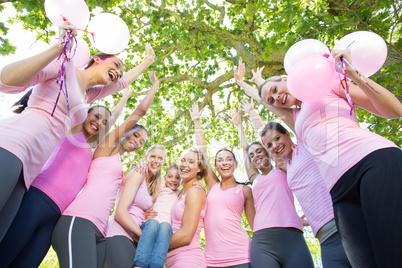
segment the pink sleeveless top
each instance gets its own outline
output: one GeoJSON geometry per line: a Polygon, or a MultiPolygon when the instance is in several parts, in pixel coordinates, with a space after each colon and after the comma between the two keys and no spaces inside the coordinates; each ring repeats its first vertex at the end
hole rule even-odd
{"type": "Polygon", "coordinates": [[[171,210],[173,205],[177,200],[179,190],[174,191],[167,187],[162,187],[159,192],[156,200],[153,206],[153,210],[158,212],[158,214],[154,219],[158,221],[160,222],[158,223],[165,222],[171,224],[171,210]]]}
{"type": "MultiPolygon", "coordinates": [[[[76,70],[72,61],[66,63],[66,80],[68,97],[70,104],[68,113],[67,108],[67,103],[62,92],[53,116],[51,116],[59,91],[60,86],[57,82],[60,61],[55,60],[42,70],[26,85],[21,87],[17,87],[5,85],[0,81],[0,92],[8,94],[14,94],[19,93],[33,86],[34,88],[28,102],[28,106],[21,114],[13,116],[0,120],[0,146],[13,154],[20,159],[23,165],[23,174],[26,188],[28,189],[37,176],[57,145],[66,135],[71,128],[83,122],[87,116],[88,104],[94,101],[114,93],[128,86],[127,82],[121,78],[118,83],[108,86],[97,86],[87,89],[85,100],[82,94],[77,81],[76,70]]],[[[0,79],[1,77],[3,68],[0,68],[0,79]]]]}
{"type": "Polygon", "coordinates": [[[339,96],[339,79],[329,94],[320,101],[313,103],[302,103],[301,109],[293,111],[293,117],[297,117],[295,124],[296,134],[302,139],[307,150],[313,157],[317,164],[321,174],[328,189],[331,190],[332,188],[342,175],[367,155],[376,150],[389,147],[398,147],[392,142],[368,130],[360,128],[355,113],[350,115],[350,107],[347,101],[343,98],[339,96]]]}
{"type": "MultiPolygon", "coordinates": [[[[190,244],[188,245],[177,248],[168,252],[166,262],[166,267],[171,268],[171,267],[176,268],[190,267],[193,268],[206,268],[206,263],[205,258],[203,250],[200,245],[199,241],[199,237],[205,215],[207,208],[207,204],[201,211],[199,220],[197,228],[193,238],[190,244]]],[[[185,208],[185,202],[186,194],[178,199],[174,204],[171,211],[172,221],[172,229],[174,233],[182,228],[182,221],[185,208]]],[[[199,182],[195,182],[193,185],[196,187],[200,187],[205,192],[204,186],[199,182]]]]}
{"type": "MultiPolygon", "coordinates": [[[[152,198],[149,194],[147,188],[146,179],[144,175],[144,179],[139,187],[133,201],[128,210],[129,213],[137,225],[140,226],[142,225],[144,212],[151,207],[153,202],[152,198]]],[[[113,213],[109,220],[106,237],[120,236],[124,236],[133,241],[133,233],[125,228],[121,225],[115,220],[115,215],[116,209],[113,213]]],[[[122,193],[124,186],[121,186],[118,193],[118,197],[116,201],[116,205],[118,203],[122,193]]]]}
{"type": "Polygon", "coordinates": [[[220,267],[233,266],[250,262],[250,246],[251,240],[242,226],[242,222],[241,217],[244,210],[244,200],[243,187],[248,187],[241,185],[225,190],[222,190],[218,181],[211,189],[207,197],[207,209],[204,221],[205,239],[205,255],[207,266],[220,267]]]}
{"type": "Polygon", "coordinates": [[[315,236],[316,236],[318,231],[327,223],[334,218],[334,215],[331,197],[320,174],[318,167],[313,158],[304,147],[302,141],[297,137],[297,146],[292,155],[292,160],[286,158],[285,160],[287,168],[287,179],[289,187],[295,195],[300,204],[311,227],[315,236]]]}
{"type": "Polygon", "coordinates": [[[91,149],[86,141],[84,134],[81,132],[73,136],[66,136],[57,146],[48,160],[45,164],[41,172],[31,184],[43,192],[52,199],[59,208],[61,214],[69,204],[73,201],[87,181],[87,176],[93,155],[91,149]]]}
{"type": "Polygon", "coordinates": [[[254,228],[253,232],[268,228],[279,227],[290,227],[298,229],[303,232],[303,228],[299,217],[295,208],[293,195],[287,183],[286,173],[274,168],[266,175],[261,174],[256,177],[253,183],[253,195],[256,213],[254,220],[254,228]]]}
{"type": "Polygon", "coordinates": [[[76,198],[66,209],[62,215],[74,216],[86,219],[95,224],[104,237],[106,235],[106,231],[108,219],[114,203],[115,201],[117,192],[122,183],[123,177],[123,170],[119,153],[108,157],[101,157],[92,161],[88,175],[88,181],[81,193],[76,198]]]}

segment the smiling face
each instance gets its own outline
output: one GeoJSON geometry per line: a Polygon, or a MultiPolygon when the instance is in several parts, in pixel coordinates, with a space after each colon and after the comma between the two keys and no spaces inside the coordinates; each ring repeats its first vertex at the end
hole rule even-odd
{"type": "Polygon", "coordinates": [[[148,164],[148,171],[150,171],[152,173],[156,173],[161,170],[165,160],[165,152],[163,149],[155,148],[150,151],[147,158],[148,164]]]}
{"type": "Polygon", "coordinates": [[[110,113],[106,108],[102,107],[93,107],[88,114],[86,119],[83,123],[83,131],[85,136],[87,137],[98,134],[100,130],[104,129],[108,122],[109,121],[110,113]]]}
{"type": "Polygon", "coordinates": [[[101,84],[106,85],[115,84],[122,77],[124,70],[124,68],[122,62],[117,58],[113,56],[106,58],[102,59],[98,57],[94,57],[94,62],[96,63],[92,65],[98,68],[100,76],[101,84]]]}
{"type": "Polygon", "coordinates": [[[229,178],[233,177],[234,171],[237,166],[237,164],[233,155],[230,151],[222,150],[216,155],[215,164],[216,169],[220,176],[223,180],[229,178]]]}
{"type": "Polygon", "coordinates": [[[293,144],[291,140],[289,132],[286,132],[286,134],[282,134],[282,133],[274,129],[270,129],[272,130],[267,131],[264,136],[261,137],[261,140],[268,150],[269,154],[274,158],[286,158],[284,157],[290,158],[292,154],[292,148],[293,144]]]}
{"type": "Polygon", "coordinates": [[[281,108],[289,108],[295,105],[299,105],[299,101],[289,93],[286,82],[288,78],[282,77],[281,81],[277,82],[278,81],[269,81],[264,84],[261,90],[261,99],[265,102],[276,107],[281,108]]]}
{"type": "Polygon", "coordinates": [[[180,178],[185,182],[189,181],[195,178],[197,178],[197,173],[201,171],[199,167],[199,160],[196,153],[192,151],[188,151],[183,154],[179,160],[179,170],[180,178]]]}
{"type": "Polygon", "coordinates": [[[176,191],[180,185],[181,179],[180,180],[179,170],[173,167],[168,170],[166,175],[165,176],[165,183],[166,187],[170,188],[172,191],[176,191]]]}
{"type": "Polygon", "coordinates": [[[261,170],[267,168],[271,166],[269,156],[267,152],[262,146],[261,144],[255,143],[249,146],[248,153],[250,161],[253,167],[261,170]]]}
{"type": "Polygon", "coordinates": [[[139,127],[136,127],[127,132],[123,137],[121,141],[121,145],[124,149],[127,152],[131,152],[139,149],[143,146],[146,141],[148,137],[147,132],[143,129],[139,127]]]}

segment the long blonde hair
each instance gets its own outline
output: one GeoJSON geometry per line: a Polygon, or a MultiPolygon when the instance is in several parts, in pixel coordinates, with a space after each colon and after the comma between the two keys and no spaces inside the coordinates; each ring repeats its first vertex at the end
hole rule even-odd
{"type": "MultiPolygon", "coordinates": [[[[207,175],[208,171],[208,166],[207,159],[203,153],[199,150],[196,148],[192,147],[186,150],[194,153],[197,155],[198,163],[198,168],[200,168],[200,170],[197,174],[197,180],[201,180],[207,175]]],[[[182,154],[184,154],[183,152],[182,154]]]]}
{"type": "MultiPolygon", "coordinates": [[[[152,175],[149,179],[148,190],[148,192],[152,195],[153,201],[155,201],[158,195],[161,183],[162,171],[162,167],[159,171],[153,174],[152,175]]],[[[166,151],[164,147],[162,145],[158,144],[155,144],[148,148],[146,155],[147,161],[152,150],[156,149],[160,149],[164,151],[164,162],[166,159],[166,151]]]]}

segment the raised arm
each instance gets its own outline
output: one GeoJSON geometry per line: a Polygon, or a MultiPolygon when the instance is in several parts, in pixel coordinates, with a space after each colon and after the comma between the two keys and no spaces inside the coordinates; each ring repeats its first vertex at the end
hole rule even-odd
{"type": "Polygon", "coordinates": [[[141,63],[125,73],[124,72],[123,78],[128,82],[126,83],[130,84],[140,75],[154,62],[155,54],[150,44],[146,43],[145,49],[147,53],[147,58],[142,62],[141,63]]]}
{"type": "Polygon", "coordinates": [[[241,101],[241,105],[244,112],[249,115],[250,120],[251,119],[255,133],[256,133],[257,137],[259,137],[260,132],[261,132],[265,125],[262,119],[258,113],[254,108],[253,101],[253,99],[248,100],[250,101],[245,100],[241,101]]]}
{"type": "Polygon", "coordinates": [[[190,244],[192,240],[197,229],[198,224],[201,212],[201,210],[205,207],[206,203],[206,199],[205,194],[201,188],[197,187],[191,187],[187,192],[185,199],[185,207],[183,215],[182,224],[182,228],[173,234],[171,238],[169,246],[169,250],[190,244]]]}
{"type": "MultiPolygon", "coordinates": [[[[27,84],[44,68],[55,59],[59,56],[62,50],[62,38],[59,38],[59,43],[52,46],[48,49],[41,53],[26,59],[22,60],[6,65],[3,69],[1,75],[1,79],[2,83],[6,85],[19,87],[23,86],[27,84]]],[[[76,27],[69,22],[65,22],[60,28],[59,26],[59,31],[61,32],[60,37],[64,36],[67,29],[72,30],[72,37],[77,35],[76,27]]]]}
{"type": "Polygon", "coordinates": [[[129,213],[128,210],[132,203],[142,182],[144,179],[144,175],[141,174],[132,170],[126,177],[124,187],[120,199],[116,205],[115,220],[121,224],[125,228],[133,233],[139,237],[142,233],[141,229],[133,219],[129,213]]]}
{"type": "MultiPolygon", "coordinates": [[[[200,120],[203,110],[199,111],[199,108],[197,103],[193,103],[191,111],[190,109],[190,115],[194,123],[195,132],[196,144],[202,153],[204,153],[205,157],[208,157],[207,150],[206,142],[204,137],[203,134],[200,120]]],[[[208,167],[208,173],[205,177],[205,182],[207,187],[207,191],[208,193],[215,183],[219,182],[219,181],[216,175],[213,171],[211,165],[209,163],[208,167]]]]}
{"type": "MultiPolygon", "coordinates": [[[[398,118],[402,117],[402,103],[389,91],[369,78],[360,73],[360,75],[347,64],[346,72],[348,77],[356,83],[356,85],[349,83],[349,93],[354,103],[358,106],[370,112],[385,118],[390,119],[398,118]],[[366,82],[370,85],[369,87],[366,82]]],[[[346,49],[344,50],[333,50],[332,53],[336,60],[335,65],[336,67],[340,58],[346,58],[347,61],[353,65],[350,54],[350,49],[346,49]]],[[[344,98],[346,98],[342,85],[339,85],[339,94],[344,98]]]]}
{"type": "Polygon", "coordinates": [[[128,99],[132,93],[133,91],[133,89],[129,90],[127,89],[123,91],[122,92],[122,96],[117,104],[113,108],[111,112],[111,117],[108,123],[108,129],[116,123],[116,121],[120,115],[124,108],[128,99]]]}
{"type": "Polygon", "coordinates": [[[259,173],[257,169],[252,166],[249,160],[248,151],[249,144],[248,143],[241,120],[239,113],[235,110],[232,110],[231,120],[233,124],[237,127],[238,132],[241,145],[243,150],[245,165],[246,172],[249,179],[251,183],[252,183],[254,179],[259,173]]]}
{"type": "MultiPolygon", "coordinates": [[[[277,108],[265,102],[260,98],[258,94],[258,90],[244,81],[245,65],[240,59],[238,68],[234,67],[234,75],[236,83],[242,88],[255,100],[261,104],[271,112],[280,118],[293,130],[294,128],[294,121],[291,109],[289,108],[277,108]]],[[[257,83],[262,83],[263,81],[261,74],[263,68],[259,68],[255,73],[253,70],[254,77],[253,75],[253,80],[257,83]]]]}
{"type": "Polygon", "coordinates": [[[253,225],[255,214],[255,209],[253,197],[251,188],[245,185],[243,187],[243,193],[245,201],[244,204],[244,209],[245,213],[248,223],[250,226],[251,230],[253,230],[253,225]]]}

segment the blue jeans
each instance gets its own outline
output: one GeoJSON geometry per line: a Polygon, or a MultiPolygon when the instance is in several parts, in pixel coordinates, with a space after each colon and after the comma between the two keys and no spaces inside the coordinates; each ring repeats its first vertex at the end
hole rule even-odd
{"type": "Polygon", "coordinates": [[[166,222],[159,223],[156,219],[149,219],[140,226],[142,233],[139,240],[133,264],[133,266],[138,266],[142,268],[148,268],[146,267],[155,268],[163,268],[166,258],[168,250],[171,237],[173,233],[172,229],[170,224],[166,222]]]}

